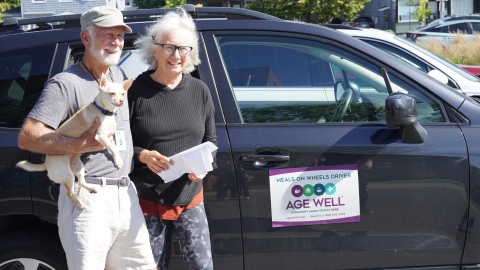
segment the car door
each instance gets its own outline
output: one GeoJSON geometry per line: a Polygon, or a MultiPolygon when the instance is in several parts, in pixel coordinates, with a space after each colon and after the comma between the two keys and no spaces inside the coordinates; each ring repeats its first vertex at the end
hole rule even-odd
{"type": "Polygon", "coordinates": [[[381,67],[371,55],[363,55],[355,49],[320,38],[282,33],[255,31],[238,33],[217,31],[203,33],[225,119],[232,152],[240,201],[243,249],[245,269],[362,269],[451,266],[457,270],[461,261],[465,235],[464,230],[468,206],[468,163],[465,142],[457,125],[448,121],[442,102],[420,85],[396,71],[381,67]],[[409,93],[417,102],[420,122],[429,135],[424,143],[402,143],[396,129],[388,128],[385,123],[385,99],[392,92],[409,93]],[[326,99],[313,83],[319,83],[326,74],[335,82],[335,100],[326,99]],[[312,63],[328,65],[331,69],[320,74],[312,70],[312,63]]]}
{"type": "Polygon", "coordinates": [[[24,151],[18,148],[17,142],[20,129],[26,117],[36,102],[48,77],[53,58],[56,48],[56,44],[50,44],[41,46],[11,50],[0,52],[0,135],[2,139],[0,143],[0,215],[15,214],[32,214],[32,206],[30,190],[34,187],[35,181],[30,182],[31,173],[15,168],[15,164],[22,160],[30,160],[29,151],[24,151]]]}

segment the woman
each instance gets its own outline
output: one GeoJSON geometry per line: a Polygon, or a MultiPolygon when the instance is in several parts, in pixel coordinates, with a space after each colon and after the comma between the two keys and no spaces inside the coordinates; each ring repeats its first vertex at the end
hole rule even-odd
{"type": "Polygon", "coordinates": [[[156,174],[167,169],[173,162],[167,157],[208,141],[217,144],[215,132],[214,108],[208,87],[201,81],[188,74],[200,63],[198,49],[198,36],[193,20],[182,8],[177,12],[169,12],[147,29],[146,35],[139,38],[135,43],[142,55],[142,59],[151,66],[153,70],[146,71],[137,77],[128,92],[131,126],[135,155],[135,167],[130,177],[137,187],[141,205],[144,213],[151,241],[152,250],[159,269],[167,269],[166,251],[169,228],[177,235],[187,269],[213,269],[208,225],[203,202],[203,193],[202,180],[206,175],[185,174],[177,180],[166,183],[156,174]]]}

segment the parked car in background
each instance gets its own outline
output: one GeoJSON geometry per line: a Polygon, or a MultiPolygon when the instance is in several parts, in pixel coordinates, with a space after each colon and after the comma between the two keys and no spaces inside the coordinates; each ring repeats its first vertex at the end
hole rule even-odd
{"type": "Polygon", "coordinates": [[[457,64],[457,66],[467,71],[476,76],[480,76],[480,66],[475,66],[467,65],[457,64]]]}
{"type": "Polygon", "coordinates": [[[330,23],[335,24],[342,24],[345,22],[341,19],[339,18],[336,18],[332,19],[330,23]]]}
{"type": "Polygon", "coordinates": [[[374,22],[371,17],[366,16],[362,16],[355,19],[351,22],[351,26],[363,28],[374,28],[375,26],[374,22]]]}
{"type": "MultiPolygon", "coordinates": [[[[216,157],[217,167],[203,179],[204,201],[210,231],[214,269],[219,270],[416,269],[429,270],[478,269],[480,249],[480,195],[480,104],[466,95],[433,79],[417,69],[362,41],[330,28],[285,20],[242,9],[186,6],[195,19],[199,35],[199,55],[202,62],[191,75],[207,84],[214,104],[218,149],[216,157]]],[[[80,14],[66,16],[18,20],[18,25],[0,26],[0,95],[0,270],[66,270],[64,253],[58,239],[57,216],[58,185],[48,179],[46,172],[28,172],[14,167],[21,159],[41,164],[43,156],[17,148],[17,138],[26,116],[41,94],[46,81],[82,58],[85,49],[80,40],[80,14]],[[36,30],[12,33],[22,23],[48,24],[61,20],[61,28],[36,30]]],[[[149,67],[137,61],[133,43],[157,17],[168,9],[122,11],[133,32],[125,35],[124,57],[120,64],[132,77],[149,67]]],[[[169,269],[186,269],[175,237],[171,237],[169,269]]]]}
{"type": "Polygon", "coordinates": [[[432,71],[439,71],[444,75],[442,79],[448,86],[463,92],[470,96],[480,98],[480,79],[455,65],[429,51],[419,46],[414,43],[397,36],[389,32],[377,29],[364,29],[349,27],[336,27],[334,24],[329,26],[336,29],[341,32],[357,38],[407,63],[423,73],[432,74],[432,71]]]}
{"type": "Polygon", "coordinates": [[[467,15],[465,16],[451,16],[443,18],[436,20],[429,24],[425,26],[409,32],[408,32],[406,37],[414,41],[421,41],[426,39],[431,38],[447,42],[451,42],[452,38],[456,35],[461,34],[467,37],[472,37],[473,33],[480,32],[480,15],[467,15]]]}

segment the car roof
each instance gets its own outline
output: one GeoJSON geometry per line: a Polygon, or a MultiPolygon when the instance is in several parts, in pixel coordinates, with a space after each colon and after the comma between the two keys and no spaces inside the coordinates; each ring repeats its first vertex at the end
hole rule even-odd
{"type": "MultiPolygon", "coordinates": [[[[80,18],[81,14],[64,15],[29,18],[9,18],[0,24],[0,42],[2,45],[2,50],[8,50],[17,48],[62,42],[78,41],[80,30],[80,18]],[[23,30],[25,26],[33,27],[33,29],[23,30]]],[[[255,11],[237,8],[215,7],[196,7],[190,3],[182,6],[192,17],[196,21],[209,20],[218,23],[219,19],[224,21],[229,20],[241,21],[254,20],[256,21],[261,20],[284,21],[282,19],[255,11]]],[[[133,35],[144,31],[146,26],[150,24],[167,12],[177,10],[174,8],[159,8],[157,9],[142,9],[122,11],[125,23],[129,24],[133,30],[133,35]]]]}
{"type": "Polygon", "coordinates": [[[450,25],[461,23],[472,22],[480,22],[480,16],[470,16],[466,17],[459,18],[453,17],[448,17],[448,18],[444,20],[439,18],[438,22],[419,28],[413,31],[411,31],[412,33],[421,32],[427,32],[431,29],[432,29],[445,26],[450,25]]]}
{"type": "MultiPolygon", "coordinates": [[[[335,35],[340,35],[339,39],[340,41],[345,34],[336,31],[326,27],[300,22],[282,20],[272,16],[273,19],[266,19],[260,24],[257,19],[252,20],[242,19],[225,20],[219,23],[217,19],[205,19],[195,20],[197,26],[197,30],[201,31],[224,30],[249,30],[253,31],[257,30],[274,31],[301,33],[311,35],[313,31],[329,31],[328,35],[323,32],[322,36],[335,35]]],[[[48,30],[36,31],[5,35],[0,35],[0,42],[2,45],[2,50],[8,50],[31,46],[64,42],[79,41],[80,27],[74,28],[50,29],[48,30]]],[[[145,28],[154,21],[141,21],[139,22],[126,22],[132,30],[132,34],[125,34],[126,39],[130,35],[136,35],[145,31],[145,28]]],[[[349,36],[344,43],[349,43],[349,36]]]]}
{"type": "Polygon", "coordinates": [[[372,37],[378,38],[381,39],[386,39],[383,37],[388,37],[388,39],[392,39],[396,35],[392,33],[387,31],[373,28],[345,28],[343,29],[339,28],[338,31],[345,33],[351,36],[372,37]]]}
{"type": "MultiPolygon", "coordinates": [[[[79,28],[81,14],[70,14],[66,15],[60,15],[40,17],[30,18],[18,18],[14,17],[5,19],[3,23],[0,23],[0,35],[16,34],[25,32],[40,31],[56,29],[79,28]],[[24,26],[33,26],[33,28],[24,32],[24,26]]],[[[192,17],[195,20],[209,19],[228,20],[282,20],[276,17],[255,11],[237,8],[215,7],[196,7],[190,3],[182,6],[192,17]]],[[[137,22],[154,21],[162,16],[167,12],[176,10],[174,8],[157,8],[153,9],[146,9],[126,10],[122,11],[125,23],[132,22],[137,22]]]]}

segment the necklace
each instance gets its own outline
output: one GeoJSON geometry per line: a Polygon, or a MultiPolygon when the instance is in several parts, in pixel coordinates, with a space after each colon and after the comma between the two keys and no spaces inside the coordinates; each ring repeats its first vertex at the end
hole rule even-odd
{"type": "MultiPolygon", "coordinates": [[[[98,84],[99,82],[99,81],[90,70],[84,63],[83,60],[80,60],[81,63],[85,68],[92,76],[97,82],[98,84]]],[[[110,76],[111,82],[113,82],[113,79],[112,74],[110,70],[110,66],[108,69],[109,72],[108,72],[110,76]]]]}

